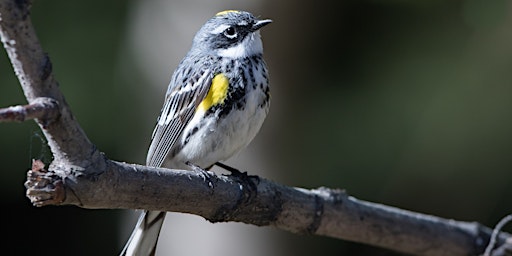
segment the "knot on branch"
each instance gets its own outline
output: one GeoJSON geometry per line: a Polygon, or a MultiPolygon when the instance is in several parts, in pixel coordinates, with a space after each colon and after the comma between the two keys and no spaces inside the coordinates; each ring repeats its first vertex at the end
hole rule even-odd
{"type": "Polygon", "coordinates": [[[24,184],[27,190],[26,195],[30,200],[34,206],[38,206],[39,207],[49,205],[57,205],[61,203],[65,200],[65,190],[63,184],[62,178],[54,173],[44,169],[45,166],[43,162],[39,160],[33,160],[32,169],[28,171],[27,176],[27,180],[24,184]]]}

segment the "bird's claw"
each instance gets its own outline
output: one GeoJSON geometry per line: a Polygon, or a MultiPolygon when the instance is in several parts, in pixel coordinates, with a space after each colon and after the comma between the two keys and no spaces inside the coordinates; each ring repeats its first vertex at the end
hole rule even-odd
{"type": "Polygon", "coordinates": [[[186,162],[187,165],[192,168],[193,171],[197,172],[203,177],[203,181],[207,183],[210,188],[214,188],[213,177],[214,175],[211,174],[206,170],[190,162],[186,162]]]}

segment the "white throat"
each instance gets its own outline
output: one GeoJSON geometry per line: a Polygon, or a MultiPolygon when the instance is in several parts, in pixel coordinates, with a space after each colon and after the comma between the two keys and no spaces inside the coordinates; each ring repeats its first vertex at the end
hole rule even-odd
{"type": "Polygon", "coordinates": [[[235,46],[225,49],[218,49],[218,55],[222,57],[233,58],[243,58],[255,55],[262,54],[263,52],[263,48],[261,39],[259,31],[256,31],[245,38],[242,42],[235,46]]]}

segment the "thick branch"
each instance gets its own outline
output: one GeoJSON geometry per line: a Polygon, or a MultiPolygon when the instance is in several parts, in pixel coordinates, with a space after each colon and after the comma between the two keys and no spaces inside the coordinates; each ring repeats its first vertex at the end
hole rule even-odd
{"type": "MultiPolygon", "coordinates": [[[[53,164],[82,166],[74,171],[79,171],[92,164],[90,157],[100,154],[87,137],[72,115],[66,102],[52,73],[52,67],[49,57],[43,51],[31,22],[28,9],[30,5],[29,1],[17,0],[0,0],[0,36],[25,95],[30,105],[38,104],[38,98],[45,98],[58,103],[60,115],[42,115],[37,121],[46,137],[54,157],[53,164]]],[[[65,172],[72,171],[68,168],[65,172]]]]}
{"type": "MultiPolygon", "coordinates": [[[[92,179],[79,176],[70,176],[62,180],[67,196],[61,203],[75,205],[86,208],[119,208],[142,209],[191,213],[202,216],[212,222],[236,221],[261,226],[271,226],[291,232],[326,236],[364,243],[418,255],[477,255],[483,253],[491,234],[492,230],[478,224],[445,219],[360,200],[350,196],[345,191],[322,188],[310,190],[284,186],[265,179],[249,176],[217,176],[212,173],[208,180],[198,172],[155,168],[105,160],[105,169],[97,172],[101,174],[92,179]]],[[[52,202],[60,201],[48,196],[48,190],[33,189],[29,186],[27,192],[31,198],[39,197],[52,202]]],[[[504,233],[498,239],[498,244],[502,244],[509,235],[504,233]]],[[[57,182],[45,182],[55,187],[57,182]]],[[[44,171],[41,175],[48,176],[44,171]]]]}

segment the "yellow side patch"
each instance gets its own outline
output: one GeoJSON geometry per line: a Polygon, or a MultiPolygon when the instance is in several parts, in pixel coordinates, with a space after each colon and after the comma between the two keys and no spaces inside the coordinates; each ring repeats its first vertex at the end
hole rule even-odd
{"type": "Polygon", "coordinates": [[[197,109],[205,112],[210,108],[215,105],[223,103],[227,96],[228,89],[229,85],[229,80],[225,75],[221,74],[217,74],[212,80],[211,86],[205,98],[199,105],[197,109]]]}
{"type": "Polygon", "coordinates": [[[235,10],[225,10],[220,12],[219,12],[214,16],[220,16],[225,15],[229,13],[237,13],[241,11],[235,10]]]}

